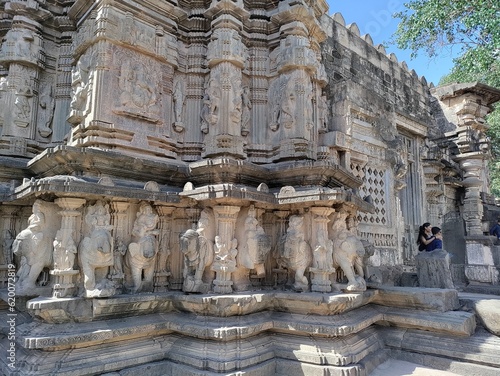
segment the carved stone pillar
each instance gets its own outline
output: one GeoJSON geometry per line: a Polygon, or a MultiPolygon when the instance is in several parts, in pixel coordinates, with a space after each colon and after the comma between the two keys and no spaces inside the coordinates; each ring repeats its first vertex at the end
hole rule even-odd
{"type": "Polygon", "coordinates": [[[40,32],[41,26],[38,22],[30,19],[25,15],[15,15],[13,19],[13,26],[5,36],[5,40],[0,50],[0,63],[9,69],[9,74],[6,81],[2,82],[2,100],[1,105],[12,110],[4,112],[3,121],[2,139],[8,139],[7,144],[11,144],[6,154],[26,156],[35,156],[29,151],[28,144],[36,139],[36,118],[38,101],[39,67],[43,65],[42,50],[43,40],[40,32]]]}
{"type": "Polygon", "coordinates": [[[465,188],[464,211],[463,210],[464,219],[466,223],[467,235],[483,235],[481,223],[483,213],[483,206],[481,196],[480,194],[483,183],[480,178],[481,171],[484,166],[484,154],[478,154],[472,155],[468,154],[458,158],[461,167],[464,171],[464,178],[462,183],[465,188]]]}
{"type": "MultiPolygon", "coordinates": [[[[216,25],[212,35],[212,39],[207,48],[208,53],[207,60],[211,70],[206,86],[204,97],[204,102],[201,115],[202,119],[201,131],[206,134],[205,140],[206,146],[203,157],[212,157],[218,155],[232,155],[238,157],[246,157],[243,147],[244,141],[242,134],[242,120],[243,98],[242,73],[247,55],[247,50],[239,33],[241,26],[236,19],[231,19],[221,15],[219,20],[214,20],[212,24],[216,25]]],[[[248,134],[249,130],[245,129],[243,134],[248,134]]]]}
{"type": "Polygon", "coordinates": [[[214,281],[214,292],[219,293],[230,293],[234,290],[232,288],[233,282],[231,279],[231,274],[235,269],[236,265],[235,261],[237,249],[237,243],[234,237],[234,233],[237,216],[240,210],[239,206],[222,205],[213,207],[216,223],[216,239],[214,247],[214,251],[215,255],[212,270],[216,271],[216,277],[214,281]]]}
{"type": "Polygon", "coordinates": [[[327,207],[312,207],[311,212],[313,215],[313,233],[314,235],[312,247],[313,251],[313,266],[308,269],[313,275],[311,282],[311,290],[318,292],[331,292],[331,283],[330,276],[335,270],[333,266],[333,243],[328,237],[328,222],[331,220],[327,217],[335,211],[333,208],[327,207]]]}
{"type": "Polygon", "coordinates": [[[130,236],[128,216],[127,209],[128,211],[130,205],[128,202],[120,201],[111,202],[111,223],[114,229],[113,265],[110,271],[110,277],[114,282],[118,289],[123,288],[124,272],[123,263],[123,259],[127,250],[127,245],[130,240],[130,236]]]}
{"type": "Polygon", "coordinates": [[[163,292],[168,291],[169,281],[168,283],[168,278],[171,274],[168,263],[168,259],[171,253],[170,242],[172,231],[172,215],[176,208],[175,207],[158,205],[157,204],[156,209],[159,215],[159,223],[158,227],[160,232],[158,238],[159,248],[156,261],[156,265],[154,279],[154,292],[163,292]]]}
{"type": "MultiPolygon", "coordinates": [[[[278,218],[276,222],[276,237],[275,242],[280,242],[282,238],[285,234],[286,226],[286,222],[290,212],[282,210],[277,210],[272,213],[278,218]]],[[[274,289],[278,288],[278,286],[283,285],[286,281],[288,274],[288,270],[282,267],[282,265],[277,265],[272,271],[274,275],[274,289]]],[[[280,251],[278,248],[278,253],[273,255],[273,259],[279,259],[280,255],[280,251]]]]}
{"type": "Polygon", "coordinates": [[[8,277],[7,273],[10,265],[12,265],[14,261],[12,253],[12,244],[15,238],[15,222],[14,217],[19,208],[15,206],[3,205],[0,208],[0,231],[1,229],[0,238],[2,250],[0,254],[0,288],[7,288],[8,277]]]}
{"type": "Polygon", "coordinates": [[[54,242],[54,269],[48,272],[55,277],[53,288],[53,297],[58,298],[71,296],[75,294],[74,276],[80,272],[73,269],[75,259],[77,250],[75,240],[77,237],[76,231],[78,218],[82,215],[78,209],[85,204],[86,200],[78,198],[59,198],[54,201],[62,209],[59,213],[61,216],[61,228],[57,233],[54,242]]]}

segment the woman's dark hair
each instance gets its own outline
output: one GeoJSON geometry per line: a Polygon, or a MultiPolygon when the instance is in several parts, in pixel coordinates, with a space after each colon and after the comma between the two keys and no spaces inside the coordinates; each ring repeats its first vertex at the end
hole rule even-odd
{"type": "Polygon", "coordinates": [[[431,225],[427,222],[423,224],[419,227],[419,233],[417,239],[417,244],[420,244],[421,242],[421,237],[424,236],[425,232],[425,228],[431,225]]]}

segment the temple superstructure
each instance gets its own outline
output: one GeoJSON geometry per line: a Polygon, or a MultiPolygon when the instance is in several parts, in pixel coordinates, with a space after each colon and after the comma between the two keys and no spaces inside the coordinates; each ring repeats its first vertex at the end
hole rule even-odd
{"type": "MultiPolygon", "coordinates": [[[[500,98],[500,91],[476,82],[435,88],[366,35],[361,36],[356,24],[346,25],[340,13],[329,16],[325,0],[248,1],[244,0],[94,1],[1,1],[0,90],[0,287],[16,293],[15,308],[23,314],[17,330],[17,375],[67,374],[84,375],[136,371],[152,364],[162,374],[206,374],[231,372],[295,375],[286,361],[291,358],[305,370],[341,374],[367,374],[387,352],[375,323],[386,321],[405,328],[404,308],[425,308],[452,321],[459,303],[455,290],[442,290],[439,303],[429,304],[420,289],[407,292],[415,301],[405,307],[397,289],[415,264],[417,227],[426,220],[444,228],[446,249],[454,253],[451,270],[455,285],[498,286],[498,250],[487,231],[496,209],[487,184],[489,149],[484,118],[500,98]],[[392,319],[380,306],[396,306],[392,319]],[[109,333],[97,332],[103,321],[111,328],[109,333]],[[226,330],[233,325],[243,328],[239,335],[226,330]],[[351,335],[354,343],[347,345],[344,336],[351,335]],[[352,323],[343,330],[342,319],[352,323]]],[[[475,325],[474,315],[463,313],[451,335],[473,335],[475,325]]],[[[450,331],[444,328],[419,321],[413,327],[437,332],[450,331]]],[[[2,370],[12,370],[2,358],[2,370]]]]}

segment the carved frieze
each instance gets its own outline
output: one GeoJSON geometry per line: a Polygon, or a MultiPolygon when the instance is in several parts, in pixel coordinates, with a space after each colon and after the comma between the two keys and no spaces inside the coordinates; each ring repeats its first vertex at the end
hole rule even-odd
{"type": "Polygon", "coordinates": [[[118,85],[120,89],[120,94],[116,96],[114,112],[118,114],[137,118],[151,122],[156,123],[160,121],[160,102],[159,83],[156,77],[161,77],[160,65],[151,60],[142,60],[140,55],[132,51],[125,50],[121,50],[115,54],[115,63],[119,66],[118,81],[118,85]]]}
{"type": "Polygon", "coordinates": [[[243,43],[240,35],[236,30],[229,28],[218,28],[213,31],[211,40],[207,47],[207,63],[211,66],[223,61],[228,61],[242,68],[247,60],[248,51],[246,47],[243,43]]]}

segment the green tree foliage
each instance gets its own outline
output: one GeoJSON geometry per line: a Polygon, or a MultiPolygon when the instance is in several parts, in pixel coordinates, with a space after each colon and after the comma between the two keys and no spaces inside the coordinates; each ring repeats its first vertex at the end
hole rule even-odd
{"type": "MultiPolygon", "coordinates": [[[[405,10],[394,15],[401,20],[395,35],[395,41],[399,48],[412,50],[412,56],[416,56],[418,52],[424,51],[431,58],[441,54],[445,50],[459,52],[459,56],[454,60],[455,64],[450,73],[442,78],[439,85],[455,82],[471,82],[478,81],[500,89],[500,0],[413,0],[405,3],[405,10]]],[[[490,164],[491,186],[491,192],[500,198],[500,105],[497,104],[493,112],[488,116],[487,120],[490,127],[488,134],[492,142],[492,160],[490,164]]]]}

